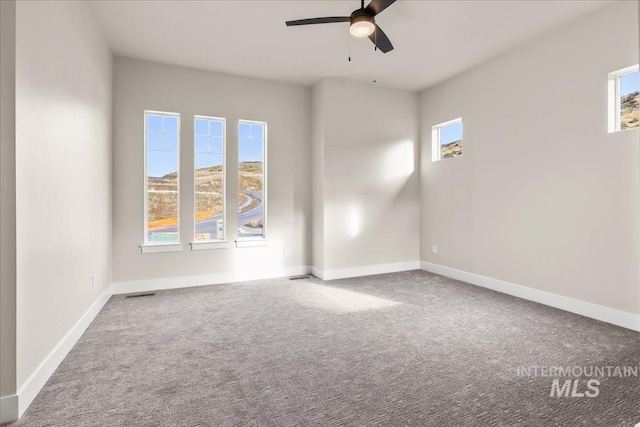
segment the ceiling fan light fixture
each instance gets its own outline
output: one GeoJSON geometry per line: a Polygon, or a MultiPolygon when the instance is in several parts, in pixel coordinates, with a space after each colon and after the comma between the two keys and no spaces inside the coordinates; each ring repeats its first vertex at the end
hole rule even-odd
{"type": "Polygon", "coordinates": [[[318,24],[341,23],[349,22],[350,26],[350,34],[355,37],[361,38],[368,37],[378,51],[386,53],[394,49],[392,43],[382,29],[376,23],[375,17],[391,5],[397,0],[370,0],[367,6],[364,6],[365,0],[360,0],[360,8],[353,11],[350,16],[333,16],[303,19],[294,20],[285,22],[287,27],[294,26],[302,26],[318,24]]]}
{"type": "Polygon", "coordinates": [[[367,37],[372,34],[375,30],[375,26],[373,20],[373,18],[365,15],[355,17],[351,20],[350,33],[355,37],[367,37]]]}

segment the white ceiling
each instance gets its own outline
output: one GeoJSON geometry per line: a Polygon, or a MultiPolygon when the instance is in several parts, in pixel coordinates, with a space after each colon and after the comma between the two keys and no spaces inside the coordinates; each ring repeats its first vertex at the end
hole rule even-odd
{"type": "Polygon", "coordinates": [[[360,5],[358,0],[321,1],[91,1],[92,7],[112,49],[118,55],[201,69],[246,76],[311,85],[323,77],[338,77],[365,82],[375,80],[382,86],[411,90],[420,90],[499,55],[525,41],[612,2],[588,0],[435,1],[400,0],[378,15],[376,21],[392,41],[395,49],[387,54],[375,52],[369,39],[351,38],[351,63],[347,60],[349,53],[348,23],[339,23],[298,27],[285,27],[286,20],[328,16],[347,16],[360,5]]]}

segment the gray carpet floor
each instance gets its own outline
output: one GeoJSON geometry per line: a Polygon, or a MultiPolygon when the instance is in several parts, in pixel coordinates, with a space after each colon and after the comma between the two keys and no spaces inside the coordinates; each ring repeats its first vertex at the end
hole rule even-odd
{"type": "Polygon", "coordinates": [[[155,296],[140,298],[113,296],[40,393],[22,419],[10,426],[372,426],[632,426],[640,421],[640,378],[601,377],[598,397],[550,397],[552,377],[518,377],[518,366],[638,366],[640,362],[640,334],[632,331],[424,272],[423,270],[325,282],[314,278],[294,281],[279,279],[157,292],[155,296]]]}

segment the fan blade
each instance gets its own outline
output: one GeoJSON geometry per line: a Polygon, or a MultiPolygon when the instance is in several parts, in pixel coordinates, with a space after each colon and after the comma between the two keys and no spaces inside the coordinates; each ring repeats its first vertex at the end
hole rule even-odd
{"type": "Polygon", "coordinates": [[[380,13],[385,9],[396,1],[397,0],[372,0],[369,4],[365,9],[368,12],[374,16],[380,13]]]}
{"type": "Polygon", "coordinates": [[[368,36],[373,43],[384,53],[386,53],[393,50],[393,46],[386,34],[382,30],[377,24],[373,24],[375,25],[375,31],[368,36]]]}
{"type": "Polygon", "coordinates": [[[304,19],[291,21],[287,21],[286,24],[288,26],[295,26],[317,24],[333,23],[344,22],[350,22],[350,17],[324,17],[322,18],[318,18],[304,19]]]}

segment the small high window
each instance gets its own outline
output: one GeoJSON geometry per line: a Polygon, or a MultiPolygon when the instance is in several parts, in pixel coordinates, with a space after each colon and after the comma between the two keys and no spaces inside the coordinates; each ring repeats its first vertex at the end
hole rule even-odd
{"type": "Polygon", "coordinates": [[[624,69],[609,73],[609,82],[608,86],[609,96],[609,132],[613,132],[636,128],[640,126],[640,91],[639,66],[635,65],[624,69]]]}
{"type": "Polygon", "coordinates": [[[462,137],[463,131],[462,118],[458,118],[453,120],[436,125],[432,127],[432,161],[439,161],[444,159],[462,156],[462,137]]]}
{"type": "Polygon", "coordinates": [[[195,241],[225,240],[225,232],[224,216],[225,190],[225,119],[201,116],[195,116],[194,125],[194,145],[195,156],[194,160],[195,168],[194,178],[195,198],[195,241]]]}
{"type": "Polygon", "coordinates": [[[179,157],[180,115],[176,113],[145,111],[145,174],[146,178],[145,193],[145,244],[155,244],[179,241],[179,157]]]}

